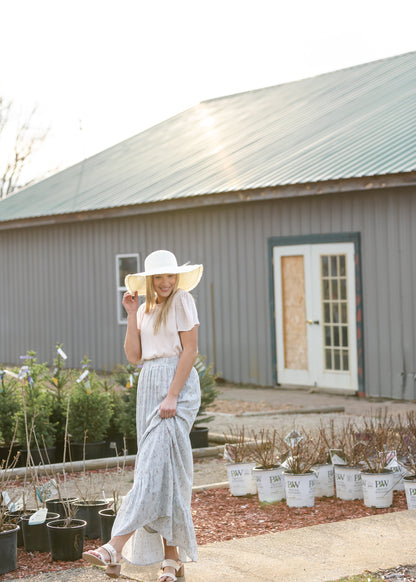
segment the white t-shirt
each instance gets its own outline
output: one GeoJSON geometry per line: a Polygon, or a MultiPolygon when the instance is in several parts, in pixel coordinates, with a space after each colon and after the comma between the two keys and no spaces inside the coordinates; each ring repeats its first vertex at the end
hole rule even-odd
{"type": "Polygon", "coordinates": [[[155,308],[149,313],[145,313],[145,302],[140,306],[137,315],[138,328],[141,334],[142,360],[148,360],[165,357],[178,357],[183,350],[180,338],[179,331],[190,331],[194,326],[199,325],[198,315],[194,299],[189,293],[183,290],[178,290],[173,299],[168,315],[166,323],[166,328],[162,323],[156,335],[154,333],[154,323],[156,315],[162,304],[156,304],[155,308]]]}

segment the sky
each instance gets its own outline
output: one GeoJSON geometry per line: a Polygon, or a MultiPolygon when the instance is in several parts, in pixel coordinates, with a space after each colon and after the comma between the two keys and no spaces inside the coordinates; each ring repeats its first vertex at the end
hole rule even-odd
{"type": "Polygon", "coordinates": [[[107,148],[205,100],[292,81],[351,66],[416,50],[415,18],[416,0],[212,0],[208,2],[193,0],[0,0],[0,95],[13,101],[13,120],[23,119],[36,106],[36,129],[49,128],[48,137],[27,170],[28,174],[38,175],[64,168],[107,148]]]}

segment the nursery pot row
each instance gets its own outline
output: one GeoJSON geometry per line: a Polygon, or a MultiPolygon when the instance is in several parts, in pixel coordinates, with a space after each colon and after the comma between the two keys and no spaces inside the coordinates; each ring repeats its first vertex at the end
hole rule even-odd
{"type": "Polygon", "coordinates": [[[259,501],[265,503],[272,503],[286,499],[288,505],[293,507],[308,506],[314,506],[314,491],[316,478],[315,473],[311,471],[307,473],[299,475],[292,475],[284,471],[284,467],[278,466],[268,469],[257,467],[253,464],[247,463],[241,463],[239,464],[227,464],[227,471],[231,494],[235,496],[254,495],[258,493],[259,501]]]}
{"type": "MultiPolygon", "coordinates": [[[[287,505],[291,507],[312,507],[314,503],[314,498],[323,496],[332,497],[336,490],[336,495],[339,499],[346,500],[363,499],[364,504],[368,507],[384,508],[390,507],[393,501],[393,492],[397,487],[397,483],[400,476],[397,472],[386,470],[379,474],[364,471],[359,467],[326,464],[314,466],[311,471],[303,474],[291,474],[278,466],[268,469],[257,467],[251,463],[231,463],[226,465],[231,495],[236,496],[253,495],[257,493],[260,502],[272,503],[286,499],[287,505]]],[[[416,476],[404,477],[404,483],[408,508],[412,509],[416,508],[416,476]]]]}
{"type": "Polygon", "coordinates": [[[50,499],[46,502],[48,511],[44,522],[39,524],[30,524],[29,520],[35,510],[7,513],[7,519],[10,529],[2,532],[0,547],[0,575],[16,569],[17,546],[22,545],[29,552],[51,552],[53,560],[73,561],[81,558],[85,537],[96,538],[102,537],[103,543],[108,542],[111,537],[111,531],[115,516],[114,511],[107,509],[107,500],[84,502],[75,498],[66,498],[62,499],[50,499]],[[71,512],[68,506],[75,508],[75,518],[67,519],[71,512]]]}
{"type": "Polygon", "coordinates": [[[0,532],[0,575],[10,572],[17,569],[17,535],[20,529],[18,525],[14,524],[10,524],[10,529],[4,529],[4,531],[0,532]]]}

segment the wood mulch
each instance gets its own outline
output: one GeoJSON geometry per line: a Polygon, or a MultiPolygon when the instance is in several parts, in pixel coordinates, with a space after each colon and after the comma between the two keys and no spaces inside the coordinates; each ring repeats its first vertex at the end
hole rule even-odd
{"type": "MultiPolygon", "coordinates": [[[[392,507],[379,509],[365,507],[361,500],[345,501],[334,498],[316,498],[314,508],[289,508],[284,501],[265,505],[259,502],[257,496],[249,497],[232,497],[228,489],[219,488],[192,494],[192,512],[198,544],[205,544],[297,528],[380,514],[405,510],[407,506],[404,492],[394,492],[392,507]]],[[[42,572],[54,572],[86,565],[82,560],[74,562],[52,562],[50,553],[27,553],[24,549],[18,548],[18,570],[0,576],[0,580],[9,580],[23,578],[42,572]]],[[[100,544],[100,540],[85,540],[85,550],[91,549],[100,544]]]]}

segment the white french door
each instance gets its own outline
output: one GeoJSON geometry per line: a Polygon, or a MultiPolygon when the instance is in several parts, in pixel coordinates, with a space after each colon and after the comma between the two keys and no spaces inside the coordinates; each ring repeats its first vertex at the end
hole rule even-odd
{"type": "Polygon", "coordinates": [[[357,391],[358,387],[357,370],[357,337],[356,320],[354,243],[306,244],[274,247],[273,252],[276,324],[277,369],[279,384],[303,385],[357,391]]]}

